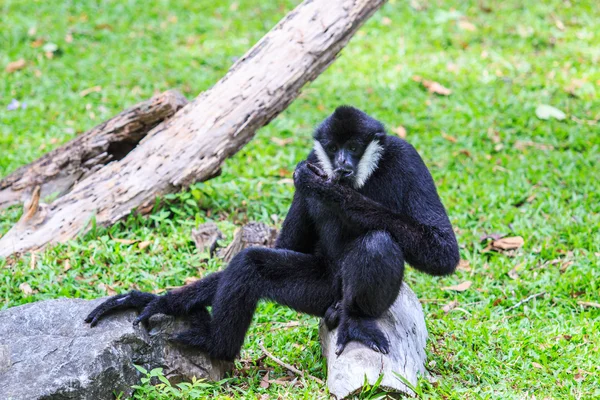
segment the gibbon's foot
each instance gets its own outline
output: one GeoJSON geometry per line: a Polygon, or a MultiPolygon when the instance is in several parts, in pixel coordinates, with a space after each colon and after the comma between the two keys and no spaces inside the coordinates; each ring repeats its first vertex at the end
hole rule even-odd
{"type": "Polygon", "coordinates": [[[336,355],[341,355],[349,341],[357,341],[362,343],[374,351],[384,354],[389,354],[389,342],[381,330],[377,326],[375,320],[369,319],[361,319],[348,317],[341,321],[337,340],[336,355]]]}
{"type": "Polygon", "coordinates": [[[146,293],[138,291],[132,291],[128,293],[114,296],[110,298],[98,306],[89,314],[85,320],[88,323],[93,327],[106,315],[115,311],[116,311],[134,308],[139,311],[146,307],[150,303],[159,297],[159,296],[150,293],[146,293]]]}
{"type": "Polygon", "coordinates": [[[324,320],[327,327],[329,331],[331,331],[338,327],[340,320],[340,309],[341,305],[340,302],[336,302],[329,307],[326,311],[324,316],[324,320]]]}

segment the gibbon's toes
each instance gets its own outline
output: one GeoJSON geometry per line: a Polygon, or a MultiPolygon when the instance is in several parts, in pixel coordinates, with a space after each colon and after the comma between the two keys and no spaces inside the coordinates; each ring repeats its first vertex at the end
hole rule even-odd
{"type": "Polygon", "coordinates": [[[162,297],[157,297],[149,302],[143,309],[139,315],[134,321],[133,324],[137,326],[141,323],[145,326],[147,326],[149,320],[152,316],[157,314],[164,313],[163,306],[162,297]]]}
{"type": "Polygon", "coordinates": [[[356,341],[361,343],[372,350],[384,354],[388,354],[390,346],[388,340],[377,326],[374,321],[359,319],[350,319],[342,322],[338,334],[338,338],[336,350],[336,355],[340,355],[344,350],[347,344],[352,341],[356,341]]]}
{"type": "Polygon", "coordinates": [[[389,354],[389,341],[385,338],[381,332],[379,332],[371,337],[366,337],[361,340],[360,341],[368,347],[377,352],[384,354],[389,354]]]}
{"type": "Polygon", "coordinates": [[[121,308],[124,303],[128,300],[130,294],[120,294],[122,295],[117,295],[110,298],[98,306],[86,317],[85,322],[90,324],[91,328],[92,327],[96,326],[100,319],[105,315],[115,309],[121,308]]]}
{"type": "Polygon", "coordinates": [[[131,291],[131,292],[114,296],[106,300],[97,307],[86,317],[85,322],[90,323],[91,328],[92,327],[96,326],[100,319],[101,319],[106,315],[114,311],[134,308],[139,310],[158,297],[157,295],[136,291],[131,291]]]}

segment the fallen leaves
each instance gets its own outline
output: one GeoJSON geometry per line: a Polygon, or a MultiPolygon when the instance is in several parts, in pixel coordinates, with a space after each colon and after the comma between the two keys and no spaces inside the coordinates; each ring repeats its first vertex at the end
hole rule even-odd
{"type": "Polygon", "coordinates": [[[600,308],[600,303],[591,302],[583,301],[578,301],[577,303],[582,306],[587,307],[600,308]]]}
{"type": "Polygon", "coordinates": [[[33,294],[34,292],[30,285],[28,283],[24,282],[19,285],[19,289],[21,290],[23,294],[27,296],[33,294]]]}
{"type": "Polygon", "coordinates": [[[289,144],[293,143],[294,139],[292,138],[285,138],[271,137],[270,140],[275,144],[281,147],[283,147],[289,144]]]}
{"type": "Polygon", "coordinates": [[[559,120],[563,120],[566,118],[566,114],[562,111],[552,106],[544,104],[541,104],[536,108],[535,113],[538,118],[544,120],[548,120],[552,118],[559,120]]]}
{"type": "MultiPolygon", "coordinates": [[[[486,252],[493,251],[502,252],[510,250],[514,250],[518,249],[524,245],[524,241],[523,237],[519,236],[499,238],[492,236],[490,236],[494,238],[481,252],[486,252]]],[[[484,237],[483,241],[485,239],[488,237],[484,237]]]]}
{"type": "Polygon", "coordinates": [[[554,150],[554,146],[545,144],[537,143],[530,141],[521,141],[517,140],[514,145],[514,148],[518,150],[524,150],[529,147],[532,147],[541,150],[545,151],[550,150],[554,150]]]}
{"type": "Polygon", "coordinates": [[[84,97],[92,93],[96,93],[101,91],[103,87],[99,86],[94,86],[80,92],[79,95],[80,97],[84,97]]]}
{"type": "Polygon", "coordinates": [[[260,385],[260,387],[265,389],[269,388],[270,384],[269,379],[269,371],[267,371],[261,380],[260,385]]]}
{"type": "Polygon", "coordinates": [[[130,245],[138,242],[140,240],[126,239],[112,238],[114,241],[125,245],[130,245]]]}
{"type": "Polygon", "coordinates": [[[461,30],[465,30],[473,32],[474,31],[476,31],[476,26],[472,23],[465,19],[462,19],[458,21],[458,26],[461,30]]]}
{"type": "Polygon", "coordinates": [[[470,265],[469,261],[462,259],[461,259],[457,267],[457,270],[461,271],[470,272],[472,271],[472,268],[470,266],[470,265]]]}
{"type": "Polygon", "coordinates": [[[400,137],[400,138],[405,139],[407,135],[407,132],[405,128],[401,125],[398,126],[392,129],[393,132],[400,137]]]}
{"type": "Polygon", "coordinates": [[[452,143],[457,143],[458,141],[459,140],[455,137],[446,133],[447,132],[442,131],[442,137],[446,140],[452,143]]]}
{"type": "Polygon", "coordinates": [[[532,366],[539,369],[543,369],[544,367],[540,364],[536,362],[532,362],[532,366]]]}
{"type": "Polygon", "coordinates": [[[446,314],[458,306],[459,302],[456,300],[454,300],[442,307],[442,309],[446,314]]]}
{"type": "Polygon", "coordinates": [[[439,83],[435,81],[426,80],[421,77],[416,75],[412,77],[413,81],[420,83],[424,87],[431,93],[444,96],[449,96],[452,92],[451,90],[445,87],[439,83]]]}
{"type": "Polygon", "coordinates": [[[21,59],[8,63],[5,69],[7,73],[12,73],[21,69],[25,68],[26,64],[26,63],[25,59],[21,58],[21,59]]]}
{"type": "Polygon", "coordinates": [[[524,242],[523,237],[519,236],[513,237],[507,237],[494,240],[491,243],[492,248],[499,250],[506,250],[517,249],[523,246],[524,242]]]}
{"type": "Polygon", "coordinates": [[[440,290],[451,291],[455,291],[462,292],[468,290],[472,285],[472,281],[466,281],[459,284],[447,287],[440,288],[442,289],[440,290]]]}

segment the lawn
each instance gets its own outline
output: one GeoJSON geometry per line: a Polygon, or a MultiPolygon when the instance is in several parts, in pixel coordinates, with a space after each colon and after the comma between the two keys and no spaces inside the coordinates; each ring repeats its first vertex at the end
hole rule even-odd
{"type": "MultiPolygon", "coordinates": [[[[405,279],[422,300],[429,332],[428,367],[436,382],[421,379],[418,390],[425,399],[600,399],[600,307],[600,221],[600,9],[594,1],[391,1],[367,22],[328,70],[304,89],[300,97],[270,124],[258,131],[255,139],[224,165],[222,176],[163,199],[150,217],[131,217],[111,228],[98,228],[75,241],[11,261],[0,260],[0,310],[30,302],[61,297],[95,298],[129,290],[160,291],[225,266],[196,251],[189,232],[199,223],[215,220],[230,241],[235,227],[253,219],[280,226],[292,199],[293,186],[288,183],[295,165],[310,151],[312,128],[339,104],[353,104],[384,122],[392,134],[404,133],[428,164],[458,236],[464,261],[456,275],[436,279],[409,269],[405,279]],[[486,235],[523,236],[525,245],[515,251],[487,251],[486,235]],[[536,109],[546,103],[566,113],[564,120],[537,118],[536,109]],[[430,93],[419,80],[435,81],[452,91],[448,96],[430,93]],[[442,289],[468,281],[473,284],[462,292],[442,289]],[[151,241],[144,249],[116,239],[151,241]]],[[[131,105],[174,87],[190,98],[214,84],[243,53],[299,2],[289,1],[90,1],[2,1],[0,8],[0,177],[5,175],[131,105]],[[8,74],[5,66],[23,57],[27,64],[23,69],[8,74]],[[101,87],[82,97],[82,91],[97,86],[101,87]],[[13,98],[21,105],[9,111],[13,98]]],[[[268,302],[259,306],[235,374],[224,383],[195,388],[198,399],[212,393],[223,398],[328,398],[326,388],[309,380],[260,386],[267,369],[272,380],[288,374],[269,359],[255,362],[262,354],[259,341],[279,358],[323,380],[326,375],[318,338],[318,320],[268,302]]],[[[0,211],[0,235],[4,234],[20,215],[19,207],[0,211]]],[[[139,398],[171,398],[147,384],[137,392],[139,398]]]]}

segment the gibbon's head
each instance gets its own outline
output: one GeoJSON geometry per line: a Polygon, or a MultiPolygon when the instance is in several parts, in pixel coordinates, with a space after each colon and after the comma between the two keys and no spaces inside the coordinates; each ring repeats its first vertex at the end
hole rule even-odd
{"type": "Polygon", "coordinates": [[[359,109],[349,106],[340,106],[317,127],[314,136],[314,150],[321,167],[330,178],[353,186],[358,189],[362,187],[376,169],[383,151],[382,142],[385,135],[385,129],[383,124],[369,116],[359,109]]]}

